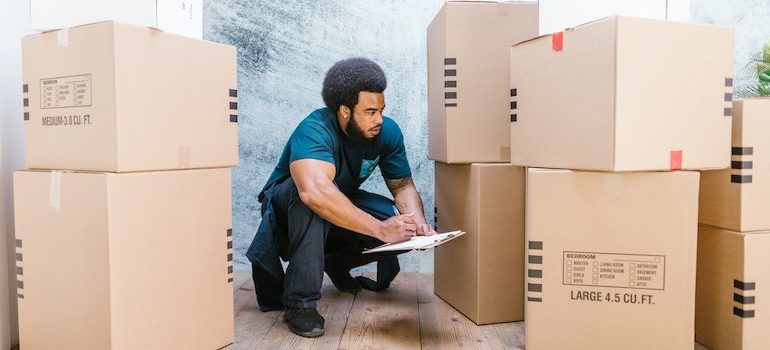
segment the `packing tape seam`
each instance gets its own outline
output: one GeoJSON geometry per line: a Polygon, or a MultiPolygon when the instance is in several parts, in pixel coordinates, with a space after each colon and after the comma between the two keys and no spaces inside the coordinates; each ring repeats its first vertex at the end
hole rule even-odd
{"type": "Polygon", "coordinates": [[[57,46],[60,47],[68,47],[68,36],[69,28],[63,28],[65,29],[58,30],[57,33],[57,46]]]}
{"type": "Polygon", "coordinates": [[[50,179],[50,194],[49,203],[51,207],[59,211],[61,207],[61,181],[62,171],[52,171],[50,179]]]}
{"type": "Polygon", "coordinates": [[[192,163],[191,160],[191,148],[186,145],[182,145],[184,146],[179,146],[177,151],[178,153],[178,164],[177,162],[178,167],[183,169],[190,168],[192,163]]]}

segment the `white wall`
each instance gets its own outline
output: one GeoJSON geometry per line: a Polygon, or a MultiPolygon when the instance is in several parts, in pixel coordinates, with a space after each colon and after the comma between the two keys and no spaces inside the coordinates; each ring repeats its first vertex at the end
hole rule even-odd
{"type": "Polygon", "coordinates": [[[22,116],[21,47],[20,37],[30,34],[28,0],[0,0],[0,62],[0,151],[2,156],[0,162],[0,232],[5,233],[0,240],[0,349],[9,349],[11,345],[18,345],[18,332],[15,272],[15,248],[13,206],[12,172],[24,167],[22,116]]]}
{"type": "MultiPolygon", "coordinates": [[[[8,349],[12,341],[11,339],[10,310],[10,275],[6,279],[4,272],[9,271],[7,259],[9,255],[7,241],[4,239],[5,235],[0,235],[0,349],[8,349]]],[[[5,197],[5,165],[0,161],[0,233],[5,233],[7,229],[5,197]]],[[[0,116],[4,115],[3,110],[2,98],[0,101],[0,116]]],[[[4,154],[4,150],[2,142],[0,142],[0,154],[4,154]]],[[[0,121],[0,141],[2,138],[2,124],[0,121]]],[[[0,160],[4,159],[4,155],[1,159],[0,160]]]]}

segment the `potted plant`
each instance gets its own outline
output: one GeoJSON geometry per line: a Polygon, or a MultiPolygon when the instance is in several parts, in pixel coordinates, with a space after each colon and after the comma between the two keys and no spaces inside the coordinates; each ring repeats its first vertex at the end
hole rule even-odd
{"type": "Polygon", "coordinates": [[[751,83],[740,91],[744,97],[766,97],[770,96],[770,40],[763,47],[761,51],[755,54],[750,60],[747,66],[747,68],[751,70],[756,79],[756,83],[751,83]]]}

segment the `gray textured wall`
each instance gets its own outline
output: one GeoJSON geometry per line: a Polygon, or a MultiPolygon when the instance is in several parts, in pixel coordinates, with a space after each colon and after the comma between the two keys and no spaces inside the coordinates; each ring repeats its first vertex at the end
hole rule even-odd
{"type": "MultiPolygon", "coordinates": [[[[398,122],[404,133],[409,157],[418,189],[422,193],[428,220],[432,222],[433,192],[433,163],[427,159],[426,84],[426,28],[444,0],[330,0],[326,1],[294,0],[209,0],[204,3],[204,38],[228,44],[238,47],[239,71],[239,112],[240,166],[233,173],[233,223],[237,263],[247,263],[243,255],[259,222],[257,193],[272,170],[289,135],[300,120],[312,110],[322,105],[320,90],[324,72],[337,60],[354,56],[365,56],[379,62],[388,76],[389,86],[386,92],[387,114],[398,122]]],[[[749,82],[748,72],[744,68],[749,56],[770,38],[770,0],[693,0],[691,13],[694,22],[736,26],[736,88],[749,82]]],[[[402,254],[402,268],[407,271],[432,271],[432,251],[402,254]]],[[[363,188],[377,193],[388,194],[379,174],[374,174],[363,188]]]]}
{"type": "MultiPolygon", "coordinates": [[[[204,4],[204,37],[209,40],[230,44],[238,47],[239,71],[239,116],[240,164],[233,174],[233,219],[235,259],[237,263],[247,263],[243,255],[259,223],[257,195],[273,168],[288,137],[295,127],[310,111],[323,105],[320,93],[324,72],[335,62],[346,57],[363,56],[371,58],[382,66],[389,80],[386,92],[387,114],[401,126],[416,184],[423,197],[428,220],[432,223],[433,193],[433,164],[427,159],[426,54],[426,28],[441,5],[442,0],[422,1],[380,1],[372,0],[350,1],[300,1],[211,0],[204,4]]],[[[402,261],[405,270],[432,270],[432,252],[405,254],[402,261]]],[[[388,191],[379,174],[375,172],[364,185],[364,189],[386,195],[388,191]]]]}

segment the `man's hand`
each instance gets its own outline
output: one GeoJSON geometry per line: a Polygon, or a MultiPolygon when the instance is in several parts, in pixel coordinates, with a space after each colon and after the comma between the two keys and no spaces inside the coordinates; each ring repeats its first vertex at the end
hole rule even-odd
{"type": "Polygon", "coordinates": [[[386,184],[393,195],[398,212],[410,212],[415,214],[414,220],[415,226],[415,235],[428,236],[436,234],[435,230],[431,225],[427,224],[424,216],[422,200],[416,189],[411,177],[407,177],[396,179],[385,179],[386,184]]]}
{"type": "Polygon", "coordinates": [[[388,219],[381,222],[381,226],[379,236],[378,238],[382,241],[388,243],[395,243],[405,241],[410,239],[414,236],[417,229],[413,218],[414,214],[410,213],[411,214],[404,214],[391,217],[388,219]]]}
{"type": "Polygon", "coordinates": [[[432,226],[428,224],[418,224],[417,227],[416,234],[422,236],[430,236],[436,234],[436,232],[432,226]]]}

